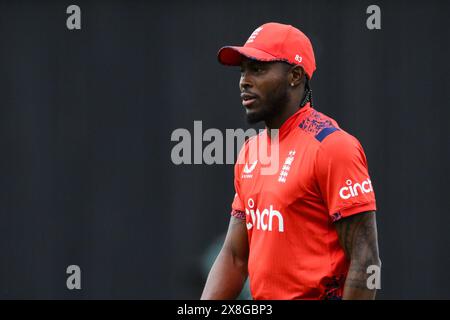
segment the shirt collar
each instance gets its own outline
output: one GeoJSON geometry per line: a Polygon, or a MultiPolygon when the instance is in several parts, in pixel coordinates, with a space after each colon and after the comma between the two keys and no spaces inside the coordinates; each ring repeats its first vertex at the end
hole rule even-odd
{"type": "MultiPolygon", "coordinates": [[[[309,112],[313,109],[309,102],[306,105],[300,108],[283,123],[279,129],[279,139],[280,141],[284,139],[293,129],[299,125],[302,120],[306,117],[309,112]]],[[[267,130],[266,128],[266,132],[267,134],[267,130]]]]}

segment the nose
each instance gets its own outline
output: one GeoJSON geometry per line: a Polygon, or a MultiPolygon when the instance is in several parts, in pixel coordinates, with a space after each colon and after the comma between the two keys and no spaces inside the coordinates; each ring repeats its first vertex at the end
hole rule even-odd
{"type": "Polygon", "coordinates": [[[249,88],[252,87],[253,83],[252,85],[251,77],[248,74],[248,72],[244,71],[240,73],[242,74],[241,75],[239,83],[239,87],[241,92],[244,91],[249,88]]]}

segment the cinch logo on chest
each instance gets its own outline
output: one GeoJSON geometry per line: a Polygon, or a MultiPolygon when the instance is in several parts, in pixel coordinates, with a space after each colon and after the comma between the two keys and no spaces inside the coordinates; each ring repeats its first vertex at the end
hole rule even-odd
{"type": "Polygon", "coordinates": [[[255,204],[253,199],[249,197],[248,204],[249,209],[245,208],[246,215],[251,217],[251,222],[246,223],[248,231],[254,227],[258,230],[267,231],[272,231],[273,219],[277,217],[278,223],[278,232],[284,232],[284,223],[282,214],[278,211],[273,209],[273,207],[271,204],[269,209],[263,209],[261,213],[257,207],[254,211],[255,204]]]}

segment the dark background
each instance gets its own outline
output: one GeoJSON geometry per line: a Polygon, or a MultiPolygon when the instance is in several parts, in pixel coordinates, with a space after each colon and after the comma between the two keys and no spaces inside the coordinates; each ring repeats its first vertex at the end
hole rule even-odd
{"type": "Polygon", "coordinates": [[[171,132],[177,128],[186,128],[193,133],[193,120],[203,120],[203,128],[247,128],[238,92],[239,69],[223,67],[217,63],[216,52],[224,44],[243,44],[257,26],[270,21],[289,23],[300,28],[312,39],[318,68],[312,80],[316,109],[335,118],[344,129],[358,137],[365,149],[377,198],[380,253],[383,265],[382,287],[378,299],[450,298],[449,134],[448,127],[450,91],[449,48],[450,2],[444,1],[297,1],[151,1],[1,1],[0,7],[0,298],[77,298],[137,298],[148,299],[199,298],[205,278],[201,268],[205,250],[226,231],[233,194],[233,165],[174,165],[171,161],[171,132]],[[80,265],[82,272],[82,291],[69,291],[66,287],[66,267],[71,264],[80,265]],[[82,30],[70,32],[66,27],[66,8],[71,4],[80,5],[82,13],[82,30]],[[372,3],[381,7],[382,30],[366,29],[366,9],[372,3]]]}

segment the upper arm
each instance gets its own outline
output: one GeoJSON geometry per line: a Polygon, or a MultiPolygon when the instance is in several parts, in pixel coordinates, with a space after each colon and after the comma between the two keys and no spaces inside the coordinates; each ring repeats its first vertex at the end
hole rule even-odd
{"type": "Polygon", "coordinates": [[[379,259],[377,231],[375,211],[371,211],[367,212],[356,214],[349,217],[343,218],[335,222],[336,229],[340,243],[348,258],[352,260],[360,261],[363,264],[379,264],[379,259]]]}
{"type": "Polygon", "coordinates": [[[246,140],[240,151],[234,167],[234,183],[235,193],[233,201],[232,201],[229,225],[226,237],[222,249],[224,251],[231,254],[234,260],[237,259],[240,261],[247,263],[249,251],[248,237],[247,234],[245,207],[241,195],[240,180],[242,165],[245,161],[245,151],[249,141],[250,140],[246,140]]]}
{"type": "Polygon", "coordinates": [[[335,131],[324,139],[321,143],[316,156],[315,167],[315,172],[321,196],[327,207],[329,215],[336,219],[342,217],[346,217],[363,212],[376,210],[375,194],[369,174],[367,161],[362,147],[357,139],[345,132],[341,131],[335,131]]]}

